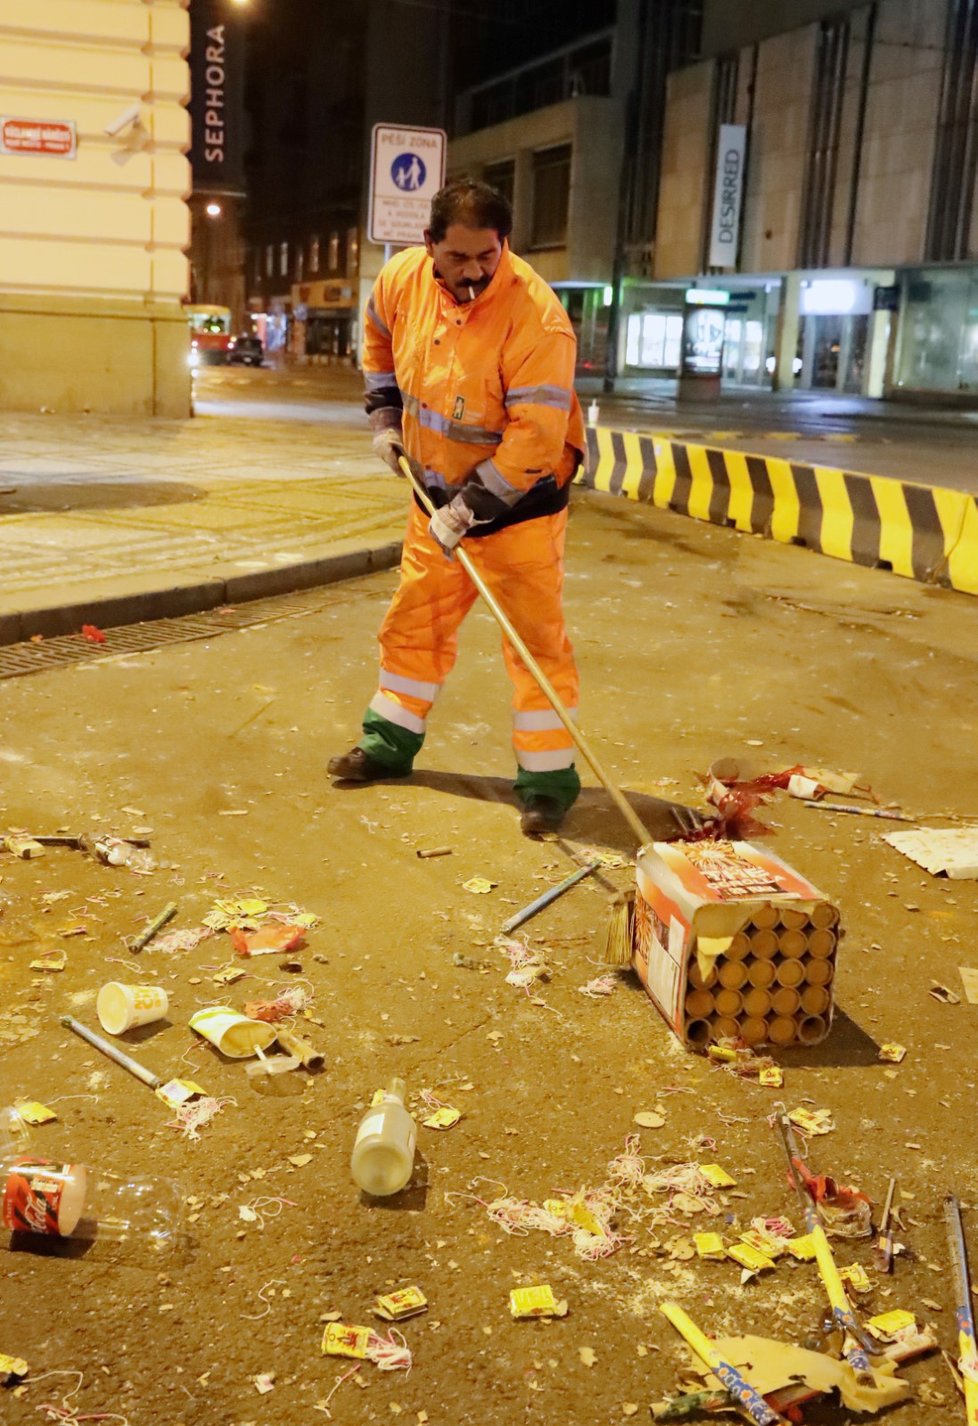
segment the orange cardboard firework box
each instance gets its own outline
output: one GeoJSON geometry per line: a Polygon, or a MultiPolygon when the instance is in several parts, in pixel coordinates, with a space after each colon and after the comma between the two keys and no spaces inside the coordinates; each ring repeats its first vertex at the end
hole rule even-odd
{"type": "Polygon", "coordinates": [[[633,931],[633,964],[646,990],[670,1027],[683,1042],[699,1050],[719,1041],[739,1041],[750,1046],[819,1043],[829,1031],[834,1008],[833,991],[836,952],[840,934],[838,910],[815,886],[771,852],[751,843],[718,841],[687,844],[654,843],[639,853],[633,931]]]}

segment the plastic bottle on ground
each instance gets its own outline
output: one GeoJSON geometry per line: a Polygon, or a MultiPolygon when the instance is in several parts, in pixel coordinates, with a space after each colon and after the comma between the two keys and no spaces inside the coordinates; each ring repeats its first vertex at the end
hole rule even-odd
{"type": "Polygon", "coordinates": [[[160,1252],[174,1245],[180,1227],[182,1198],[177,1186],[164,1179],[130,1178],[72,1162],[65,1156],[54,1157],[26,1152],[7,1153],[0,1161],[0,1221],[21,1246],[33,1235],[66,1239],[108,1241],[160,1252]]]}
{"type": "Polygon", "coordinates": [[[406,1186],[412,1176],[416,1143],[416,1126],[404,1103],[405,1085],[403,1080],[394,1078],[377,1102],[370,1106],[359,1125],[351,1159],[351,1168],[354,1180],[365,1193],[378,1197],[397,1193],[406,1186]]]}

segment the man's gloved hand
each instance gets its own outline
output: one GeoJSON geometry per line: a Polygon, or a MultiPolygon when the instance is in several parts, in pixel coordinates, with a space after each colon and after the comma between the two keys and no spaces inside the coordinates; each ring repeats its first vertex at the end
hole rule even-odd
{"type": "Polygon", "coordinates": [[[400,426],[389,426],[378,431],[373,435],[372,446],[377,455],[395,474],[404,478],[403,473],[399,465],[399,458],[405,455],[402,432],[400,426]]]}
{"type": "Polygon", "coordinates": [[[451,558],[455,548],[473,525],[479,523],[461,495],[456,495],[449,504],[435,511],[429,523],[428,529],[430,534],[439,545],[447,557],[451,558]]]}

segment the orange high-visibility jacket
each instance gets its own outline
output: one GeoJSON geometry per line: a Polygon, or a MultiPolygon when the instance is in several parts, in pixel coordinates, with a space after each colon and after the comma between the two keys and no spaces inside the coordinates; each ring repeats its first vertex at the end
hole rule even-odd
{"type": "Polygon", "coordinates": [[[566,505],[566,489],[585,453],[584,422],[573,385],[577,343],[570,320],[551,288],[506,245],[490,285],[471,303],[460,305],[435,276],[433,261],[422,247],[398,253],[381,271],[366,309],[363,362],[368,410],[373,428],[402,425],[406,453],[424,472],[425,485],[439,504],[474,473],[511,514],[494,525],[553,511],[566,505]]]}

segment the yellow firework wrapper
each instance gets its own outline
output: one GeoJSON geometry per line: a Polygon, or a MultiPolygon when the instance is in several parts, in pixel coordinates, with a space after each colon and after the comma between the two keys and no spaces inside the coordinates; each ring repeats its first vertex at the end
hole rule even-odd
{"type": "Polygon", "coordinates": [[[708,1182],[715,1188],[727,1188],[736,1186],[736,1180],[717,1164],[698,1164],[699,1171],[708,1182]]]}
{"type": "Polygon", "coordinates": [[[322,1354],[362,1360],[366,1359],[372,1331],[369,1327],[333,1322],[326,1325],[322,1340],[321,1349],[322,1354]]]}
{"type": "Polygon", "coordinates": [[[766,1087],[780,1088],[783,1084],[783,1073],[780,1066],[776,1065],[772,1065],[762,1068],[759,1073],[758,1081],[761,1086],[766,1087]]]}
{"type": "Polygon", "coordinates": [[[727,1249],[727,1256],[749,1271],[760,1272],[775,1269],[775,1262],[763,1252],[747,1243],[742,1242],[733,1245],[727,1249]]]}
{"type": "Polygon", "coordinates": [[[27,1360],[0,1353],[0,1383],[12,1377],[22,1377],[29,1374],[29,1366],[27,1360]]]}
{"type": "Polygon", "coordinates": [[[546,1211],[572,1225],[596,1236],[605,1236],[605,1228],[597,1217],[581,1201],[558,1199],[544,1200],[543,1206],[546,1211]]]}
{"type": "Polygon", "coordinates": [[[800,1107],[789,1112],[788,1117],[790,1121],[808,1135],[822,1135],[831,1132],[834,1127],[829,1110],[825,1109],[810,1110],[804,1107],[800,1107]]]}
{"type": "Polygon", "coordinates": [[[550,1286],[545,1284],[530,1287],[513,1289],[510,1293],[510,1309],[513,1319],[522,1319],[548,1317],[564,1317],[568,1309],[566,1301],[557,1301],[550,1286]]]}
{"type": "Polygon", "coordinates": [[[853,1264],[847,1267],[840,1268],[839,1275],[843,1282],[849,1286],[857,1293],[865,1293],[871,1291],[872,1283],[864,1268],[859,1264],[853,1264]]]}
{"type": "Polygon", "coordinates": [[[410,1286],[382,1296],[378,1296],[373,1309],[376,1315],[388,1321],[398,1321],[414,1316],[427,1310],[428,1302],[421,1290],[415,1286],[410,1286]]]}
{"type": "Polygon", "coordinates": [[[23,1101],[15,1105],[17,1115],[27,1124],[38,1125],[55,1120],[59,1117],[56,1112],[38,1101],[23,1101]]]}
{"type": "Polygon", "coordinates": [[[174,1079],[159,1087],[155,1092],[157,1097],[169,1107],[176,1110],[184,1103],[198,1096],[205,1096],[206,1091],[194,1082],[189,1080],[174,1079]]]}
{"type": "Polygon", "coordinates": [[[815,1259],[816,1253],[814,1242],[810,1235],[803,1235],[787,1240],[787,1249],[791,1256],[799,1261],[811,1261],[815,1259]]]}
{"type": "Polygon", "coordinates": [[[455,1126],[460,1120],[462,1116],[461,1111],[451,1106],[442,1106],[422,1121],[424,1126],[436,1130],[447,1130],[455,1126]]]}
{"type": "Polygon", "coordinates": [[[916,1320],[914,1314],[906,1310],[896,1309],[867,1319],[866,1325],[873,1334],[879,1338],[886,1338],[895,1336],[908,1328],[915,1326],[916,1320]]]}
{"type": "Polygon", "coordinates": [[[763,1256],[775,1261],[787,1251],[787,1246],[785,1242],[777,1239],[755,1228],[751,1228],[741,1233],[741,1242],[754,1249],[763,1256]]]}
{"type": "Polygon", "coordinates": [[[722,1236],[717,1233],[707,1232],[693,1234],[693,1240],[698,1255],[701,1259],[712,1260],[723,1260],[726,1256],[726,1250],[722,1236]]]}
{"type": "Polygon", "coordinates": [[[881,1045],[879,1049],[879,1060],[897,1064],[901,1062],[905,1057],[907,1053],[907,1048],[895,1042],[888,1042],[881,1045]]]}

